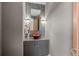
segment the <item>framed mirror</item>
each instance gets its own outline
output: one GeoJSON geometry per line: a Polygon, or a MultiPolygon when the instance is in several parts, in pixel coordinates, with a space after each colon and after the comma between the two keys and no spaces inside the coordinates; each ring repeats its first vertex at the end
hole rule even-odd
{"type": "Polygon", "coordinates": [[[25,30],[24,28],[25,32],[25,38],[30,37],[28,38],[35,39],[39,39],[45,36],[45,25],[41,23],[45,23],[41,20],[43,20],[42,16],[43,18],[45,15],[45,5],[36,4],[32,3],[26,3],[26,13],[25,26],[25,30]]]}

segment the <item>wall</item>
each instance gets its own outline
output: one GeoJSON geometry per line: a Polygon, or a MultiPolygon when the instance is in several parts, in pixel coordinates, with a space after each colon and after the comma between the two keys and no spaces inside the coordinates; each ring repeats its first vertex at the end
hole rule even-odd
{"type": "Polygon", "coordinates": [[[1,54],[1,2],[0,4],[0,56],[1,54]]]}
{"type": "MultiPolygon", "coordinates": [[[[70,53],[72,46],[72,3],[68,3],[70,2],[66,3],[62,2],[63,3],[58,4],[58,7],[57,5],[54,11],[52,8],[52,10],[48,16],[47,19],[47,27],[48,37],[50,40],[50,55],[55,56],[67,56],[71,55],[71,51],[70,53]]],[[[49,7],[51,8],[50,5],[49,7]]]]}
{"type": "Polygon", "coordinates": [[[22,37],[23,39],[22,34],[22,3],[20,2],[3,2],[2,5],[2,30],[3,28],[2,33],[3,31],[2,36],[2,40],[3,38],[2,43],[2,55],[7,56],[21,56],[22,54],[22,37]]]}

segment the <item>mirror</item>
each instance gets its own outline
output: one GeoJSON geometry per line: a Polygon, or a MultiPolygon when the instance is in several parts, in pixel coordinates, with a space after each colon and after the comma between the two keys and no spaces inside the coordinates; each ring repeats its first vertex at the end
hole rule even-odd
{"type": "Polygon", "coordinates": [[[25,38],[29,37],[29,38],[33,39],[37,39],[41,38],[45,36],[45,27],[44,22],[43,20],[42,22],[43,18],[41,18],[45,16],[44,12],[45,14],[45,5],[36,4],[32,3],[26,3],[26,18],[24,22],[25,22],[25,29],[24,30],[25,34],[25,38]],[[43,23],[43,24],[42,25],[42,23],[43,23]]]}
{"type": "Polygon", "coordinates": [[[33,20],[33,26],[32,24],[33,28],[34,31],[39,31],[40,21],[40,16],[41,10],[37,9],[35,9],[31,8],[31,17],[33,20]]]}

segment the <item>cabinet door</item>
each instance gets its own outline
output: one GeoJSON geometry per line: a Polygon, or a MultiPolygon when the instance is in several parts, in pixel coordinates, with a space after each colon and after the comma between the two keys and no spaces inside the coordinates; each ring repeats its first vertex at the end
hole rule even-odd
{"type": "Polygon", "coordinates": [[[39,52],[40,52],[39,50],[39,46],[38,42],[40,41],[27,41],[25,42],[24,43],[24,56],[39,56],[40,55],[39,52]]]}
{"type": "Polygon", "coordinates": [[[24,44],[24,56],[44,56],[48,55],[49,51],[49,40],[42,40],[38,41],[25,41],[24,44]]]}
{"type": "Polygon", "coordinates": [[[79,3],[75,2],[74,4],[73,2],[73,49],[74,49],[73,53],[77,56],[79,55],[79,3]]]}

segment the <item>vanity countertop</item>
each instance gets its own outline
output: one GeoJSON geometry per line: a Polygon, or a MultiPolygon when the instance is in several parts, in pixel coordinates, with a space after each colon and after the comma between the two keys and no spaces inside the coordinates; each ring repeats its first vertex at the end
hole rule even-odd
{"type": "Polygon", "coordinates": [[[41,38],[39,39],[25,39],[22,41],[38,41],[43,40],[47,40],[49,39],[41,38]]]}

